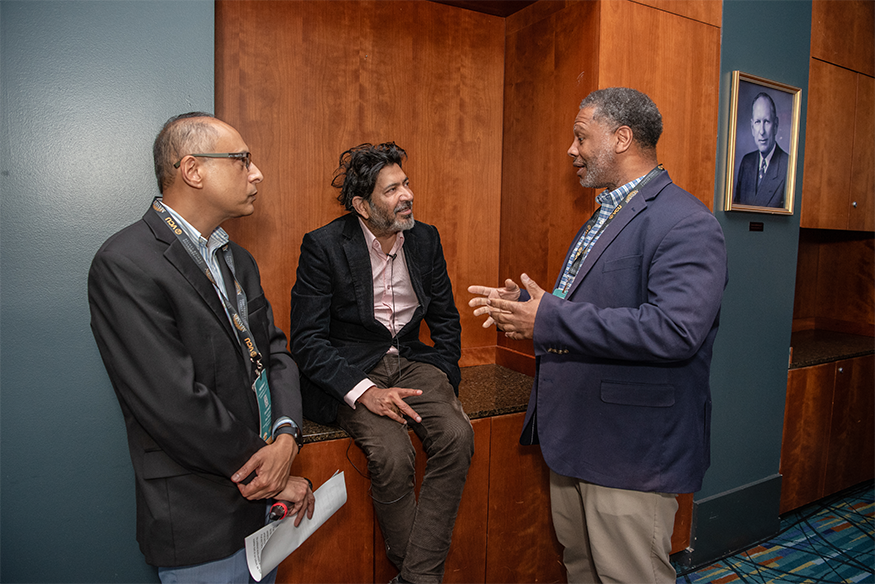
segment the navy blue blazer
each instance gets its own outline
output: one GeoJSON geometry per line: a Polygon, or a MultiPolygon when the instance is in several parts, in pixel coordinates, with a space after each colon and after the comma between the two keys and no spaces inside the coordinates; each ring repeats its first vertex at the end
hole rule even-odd
{"type": "MultiPolygon", "coordinates": [[[[334,422],[338,406],[343,402],[343,397],[373,369],[393,344],[391,332],[374,317],[373,277],[367,246],[356,214],[347,214],[304,236],[294,285],[291,292],[291,351],[300,369],[304,416],[316,422],[326,424],[334,422]]],[[[400,356],[410,360],[432,364],[445,373],[457,394],[461,375],[459,367],[461,327],[438,231],[434,226],[417,221],[412,229],[404,232],[404,257],[419,304],[411,320],[397,335],[400,356]],[[422,320],[428,324],[433,347],[418,340],[422,320]]]]}
{"type": "Polygon", "coordinates": [[[705,205],[672,183],[666,171],[652,180],[621,210],[597,240],[564,299],[545,292],[539,307],[533,332],[537,369],[521,440],[523,444],[539,443],[547,465],[555,472],[605,486],[633,490],[677,493],[698,491],[709,462],[710,410],[709,368],[723,291],[727,281],[727,262],[722,228],[705,205]]]}
{"type": "MultiPolygon", "coordinates": [[[[251,385],[255,375],[247,353],[240,343],[213,286],[176,237],[151,208],[142,219],[109,238],[98,251],[89,271],[88,286],[92,330],[124,416],[136,483],[137,537],[148,564],[164,567],[184,566],[222,559],[242,549],[245,537],[264,526],[266,502],[245,500],[230,478],[265,443],[260,436],[258,406],[251,385]]],[[[285,415],[303,425],[298,370],[286,348],[286,337],[274,324],[272,310],[264,295],[256,262],[246,250],[231,242],[237,280],[247,295],[250,328],[267,365],[274,420],[285,415]]]]}
{"type": "Polygon", "coordinates": [[[776,144],[775,149],[761,184],[757,188],[757,183],[759,159],[759,151],[756,150],[745,155],[740,166],[733,198],[734,203],[745,205],[780,208],[784,206],[785,189],[788,166],[788,155],[776,144]]]}

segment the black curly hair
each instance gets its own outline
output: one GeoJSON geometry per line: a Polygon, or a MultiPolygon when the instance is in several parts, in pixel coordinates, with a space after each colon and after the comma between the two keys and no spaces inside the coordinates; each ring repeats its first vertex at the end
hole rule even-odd
{"type": "Polygon", "coordinates": [[[369,202],[376,184],[377,178],[380,172],[385,166],[396,164],[400,167],[407,156],[405,150],[398,146],[393,141],[376,145],[365,143],[345,151],[340,158],[339,168],[335,172],[331,185],[341,190],[336,199],[349,211],[354,211],[352,200],[358,196],[369,202]]]}

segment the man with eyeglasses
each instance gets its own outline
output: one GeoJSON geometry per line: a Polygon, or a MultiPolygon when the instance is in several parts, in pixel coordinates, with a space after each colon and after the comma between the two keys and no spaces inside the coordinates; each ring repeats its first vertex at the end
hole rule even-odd
{"type": "MultiPolygon", "coordinates": [[[[238,131],[207,113],[195,112],[170,118],[154,142],[154,162],[160,193],[142,219],[109,238],[96,254],[90,270],[88,284],[93,333],[123,413],[136,480],[137,538],[148,563],[157,567],[162,582],[252,582],[245,558],[244,538],[264,526],[270,498],[292,501],[296,523],[312,514],[315,500],[306,478],[290,476],[290,468],[301,446],[302,413],[298,369],[286,348],[286,338],[274,324],[272,310],[263,293],[255,260],[246,250],[231,241],[220,225],[227,219],[251,215],[262,175],[238,131]]],[[[275,580],[275,570],[261,582],[275,580]]]]}
{"type": "Polygon", "coordinates": [[[402,165],[407,153],[393,142],[376,145],[362,144],[343,153],[332,184],[341,191],[337,199],[349,213],[304,236],[295,284],[291,294],[291,350],[302,371],[302,390],[306,417],[322,424],[338,423],[367,455],[372,499],[389,560],[400,570],[393,582],[440,583],[473,450],[473,428],[458,399],[461,327],[438,231],[434,226],[413,220],[413,193],[402,165]],[[429,460],[417,500],[414,488],[415,450],[407,430],[412,429],[421,440],[429,460]],[[433,345],[420,342],[420,325],[426,321],[433,345]]]}

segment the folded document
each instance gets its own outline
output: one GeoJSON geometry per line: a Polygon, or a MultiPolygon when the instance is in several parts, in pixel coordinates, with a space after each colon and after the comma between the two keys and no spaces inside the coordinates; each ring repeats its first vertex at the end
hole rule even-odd
{"type": "Polygon", "coordinates": [[[269,573],[297,548],[346,502],[347,496],[343,472],[338,471],[315,492],[315,506],[312,519],[305,516],[298,527],[294,526],[295,516],[293,515],[269,524],[244,539],[249,570],[254,580],[260,582],[264,575],[269,573]]]}

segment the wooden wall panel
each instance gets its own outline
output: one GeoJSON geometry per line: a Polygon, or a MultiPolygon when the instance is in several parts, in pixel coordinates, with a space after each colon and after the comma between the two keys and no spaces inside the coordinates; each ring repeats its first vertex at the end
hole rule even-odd
{"type": "MultiPolygon", "coordinates": [[[[486,553],[486,539],[487,509],[489,494],[489,462],[491,442],[491,418],[472,420],[475,436],[475,453],[470,466],[446,564],[443,582],[448,584],[484,582],[485,570],[483,559],[486,553]]],[[[374,543],[374,582],[389,582],[398,572],[386,555],[383,537],[375,516],[374,543]]],[[[420,441],[411,431],[411,437],[416,449],[416,484],[417,496],[422,482],[427,460],[420,441]]]]}
{"type": "Polygon", "coordinates": [[[684,17],[720,28],[722,24],[722,12],[723,4],[722,0],[634,0],[635,2],[653,7],[663,11],[684,17]]]}
{"type": "Polygon", "coordinates": [[[820,243],[817,278],[817,299],[816,328],[832,330],[864,335],[875,336],[875,241],[872,233],[854,232],[825,232],[820,235],[820,243]]]}
{"type": "Polygon", "coordinates": [[[720,28],[632,2],[601,1],[598,87],[625,86],[635,88],[650,96],[662,113],[664,130],[657,148],[658,155],[675,183],[701,200],[708,208],[713,209],[718,123],[720,43],[720,28]],[[634,34],[616,34],[620,30],[633,30],[634,34]]]}
{"type": "Polygon", "coordinates": [[[486,582],[527,582],[550,583],[565,582],[565,572],[561,561],[562,548],[555,536],[551,520],[549,494],[549,471],[537,446],[520,446],[519,440],[524,414],[520,413],[492,418],[492,451],[490,459],[490,482],[488,542],[486,561],[486,582]]]}
{"type": "Polygon", "coordinates": [[[875,55],[872,48],[872,41],[875,36],[875,3],[870,0],[812,0],[811,56],[867,75],[871,77],[875,76],[875,55]]]}
{"type": "MultiPolygon", "coordinates": [[[[545,289],[551,290],[571,241],[579,228],[595,210],[594,191],[580,187],[567,151],[572,141],[572,126],[581,100],[596,87],[598,3],[589,2],[546,3],[540,2],[509,17],[505,66],[505,98],[500,269],[497,284],[509,277],[519,283],[519,275],[524,271],[545,289]]],[[[530,341],[509,341],[499,334],[499,345],[524,354],[533,354],[530,341]]]]}
{"type": "Polygon", "coordinates": [[[438,226],[463,324],[463,366],[467,347],[495,346],[494,332],[483,329],[467,307],[467,285],[495,282],[498,273],[502,122],[502,86],[504,22],[501,18],[429,2],[403,1],[360,1],[240,2],[219,0],[216,7],[216,114],[240,130],[264,175],[255,215],[225,225],[234,239],[249,249],[258,260],[266,293],[273,306],[277,324],[288,332],[289,302],[302,236],[343,213],[330,182],[342,151],[359,143],[394,140],[409,152],[405,167],[415,194],[414,211],[417,219],[438,226]]]}
{"type": "Polygon", "coordinates": [[[367,462],[363,453],[348,438],[306,445],[292,467],[293,474],[309,478],[317,489],[338,470],[343,471],[347,490],[347,502],[300,547],[280,564],[276,582],[309,584],[343,582],[348,583],[373,583],[373,549],[374,513],[369,491],[370,483],[355,468],[367,471],[367,462]]]}

